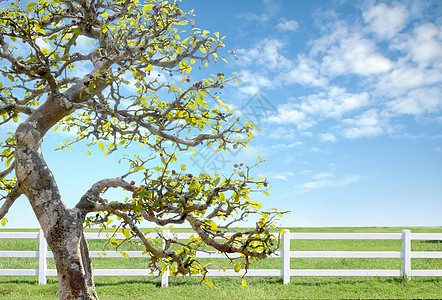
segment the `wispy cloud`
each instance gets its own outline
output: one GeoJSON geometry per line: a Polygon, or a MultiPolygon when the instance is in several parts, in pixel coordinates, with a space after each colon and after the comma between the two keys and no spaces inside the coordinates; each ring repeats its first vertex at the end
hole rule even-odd
{"type": "Polygon", "coordinates": [[[427,113],[436,113],[442,110],[442,89],[439,87],[432,87],[430,88],[421,88],[410,91],[407,95],[397,98],[393,100],[388,103],[388,107],[392,113],[397,115],[402,114],[408,114],[413,115],[420,116],[427,113]]]}
{"type": "Polygon", "coordinates": [[[376,33],[379,37],[384,38],[392,38],[405,27],[408,16],[408,11],[406,7],[402,5],[399,5],[391,7],[384,3],[375,6],[371,6],[370,8],[363,12],[363,16],[364,20],[368,25],[371,30],[376,33]]]}
{"type": "Polygon", "coordinates": [[[356,138],[376,136],[382,134],[385,130],[381,120],[378,113],[375,109],[372,109],[367,111],[362,114],[350,119],[344,119],[343,122],[346,127],[342,132],[342,136],[352,139],[356,138]]]}
{"type": "Polygon", "coordinates": [[[319,174],[313,179],[316,179],[311,181],[296,185],[296,188],[303,190],[301,191],[306,191],[326,188],[330,188],[343,187],[361,181],[362,177],[355,175],[350,175],[340,179],[335,178],[333,174],[329,173],[325,173],[319,174]]]}
{"type": "Polygon", "coordinates": [[[295,31],[297,30],[299,26],[297,21],[295,20],[281,20],[276,26],[277,29],[281,31],[295,31]]]}
{"type": "MultiPolygon", "coordinates": [[[[321,120],[330,119],[339,119],[348,114],[359,110],[367,106],[369,102],[369,97],[368,93],[364,92],[357,94],[348,93],[344,88],[334,87],[330,87],[327,91],[297,98],[290,102],[279,106],[277,114],[268,118],[268,122],[280,124],[295,124],[299,130],[304,130],[313,126],[321,120]]],[[[326,137],[333,139],[330,134],[326,137]]]]}
{"type": "Polygon", "coordinates": [[[274,173],[264,174],[265,177],[271,180],[273,179],[286,181],[290,178],[288,177],[292,177],[296,174],[290,171],[288,171],[286,172],[274,173]]]}
{"type": "MultiPolygon", "coordinates": [[[[351,20],[342,18],[339,14],[330,12],[320,22],[322,31],[318,38],[308,41],[309,50],[291,55],[289,45],[278,38],[264,39],[247,49],[239,49],[238,54],[241,58],[239,62],[248,78],[244,81],[243,92],[255,92],[265,89],[272,90],[293,85],[310,88],[303,94],[288,98],[277,107],[277,113],[266,119],[272,124],[276,124],[280,128],[295,128],[298,135],[311,135],[324,142],[335,142],[340,138],[351,139],[397,133],[396,129],[402,127],[398,118],[402,115],[412,115],[420,117],[416,120],[441,119],[438,115],[442,110],[442,26],[429,23],[413,23],[410,11],[419,11],[419,4],[382,4],[376,5],[366,5],[360,10],[361,18],[351,20]],[[328,128],[327,133],[317,129],[326,122],[328,128]],[[394,130],[390,124],[399,124],[394,130]]],[[[295,30],[299,24],[294,20],[282,20],[276,25],[279,30],[291,28],[295,30]]]]}
{"type": "Polygon", "coordinates": [[[250,21],[267,22],[269,19],[268,15],[264,14],[263,14],[244,13],[241,14],[238,14],[236,17],[243,20],[250,21]]]}
{"type": "Polygon", "coordinates": [[[321,133],[317,136],[319,136],[320,141],[327,142],[336,142],[337,140],[336,136],[334,134],[330,133],[321,133]]]}
{"type": "Polygon", "coordinates": [[[321,68],[323,72],[330,76],[334,76],[351,73],[364,76],[374,74],[383,73],[392,69],[393,63],[386,57],[380,53],[377,48],[376,43],[372,40],[363,37],[357,32],[355,33],[349,33],[349,36],[337,39],[333,44],[328,47],[324,47],[321,51],[322,59],[321,68]]]}

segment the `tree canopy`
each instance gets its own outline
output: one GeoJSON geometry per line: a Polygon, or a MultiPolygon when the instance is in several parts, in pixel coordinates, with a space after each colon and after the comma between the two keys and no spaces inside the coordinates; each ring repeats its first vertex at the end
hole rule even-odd
{"type": "MultiPolygon", "coordinates": [[[[180,155],[202,147],[217,147],[219,152],[244,147],[253,137],[254,124],[238,118],[221,99],[223,86],[238,80],[238,74],[215,73],[203,78],[194,75],[210,65],[226,62],[235,52],[225,49],[222,35],[194,27],[193,11],[184,12],[177,2],[124,0],[54,0],[29,2],[25,8],[15,3],[0,11],[0,71],[4,79],[0,83],[0,125],[15,128],[0,141],[2,167],[1,180],[0,218],[5,226],[7,211],[21,194],[28,198],[53,251],[68,238],[69,221],[79,229],[72,234],[81,239],[83,227],[98,226],[121,232],[128,238],[124,241],[109,240],[116,247],[137,238],[150,260],[151,270],[170,270],[171,274],[206,274],[207,268],[195,258],[195,251],[211,247],[224,253],[241,253],[241,258],[235,264],[235,269],[247,268],[253,260],[265,258],[276,250],[279,242],[269,231],[277,217],[283,215],[275,209],[263,211],[261,204],[249,198],[253,191],[266,192],[270,186],[266,179],[253,177],[252,172],[258,164],[251,166],[235,165],[230,176],[215,174],[190,174],[180,162],[180,155]],[[60,149],[70,149],[77,143],[102,150],[105,155],[121,155],[129,164],[128,172],[119,177],[100,180],[87,189],[74,208],[66,208],[54,178],[41,153],[42,140],[49,130],[68,131],[76,137],[60,143],[60,149]],[[197,234],[186,243],[167,237],[165,247],[147,239],[139,224],[147,220],[154,226],[165,227],[176,224],[188,224],[197,234]],[[252,215],[258,216],[256,226],[248,230],[237,230],[234,225],[252,215]],[[109,188],[118,188],[128,192],[124,199],[107,199],[104,195],[109,188]],[[128,156],[123,153],[132,144],[145,145],[136,156],[128,156]],[[141,183],[130,182],[128,178],[136,172],[144,175],[141,183]]],[[[83,277],[87,277],[87,262],[80,259],[83,277]]],[[[57,264],[60,284],[62,288],[61,266],[57,264]]]]}

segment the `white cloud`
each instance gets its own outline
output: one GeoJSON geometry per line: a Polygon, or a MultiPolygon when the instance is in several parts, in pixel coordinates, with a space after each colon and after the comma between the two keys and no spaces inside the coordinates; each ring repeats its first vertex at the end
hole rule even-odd
{"type": "MultiPolygon", "coordinates": [[[[296,95],[278,106],[277,113],[266,119],[276,127],[296,129],[289,136],[315,136],[321,142],[336,142],[338,138],[353,138],[367,137],[396,132],[405,128],[399,119],[392,119],[404,114],[415,115],[417,120],[428,120],[428,114],[433,114],[430,118],[441,120],[436,114],[441,111],[441,88],[437,85],[442,83],[442,26],[429,23],[410,23],[415,20],[413,3],[403,4],[394,4],[367,5],[357,21],[351,22],[338,14],[331,14],[321,20],[321,37],[306,43],[310,50],[295,53],[287,41],[282,42],[276,38],[262,40],[249,49],[239,49],[237,52],[241,59],[237,62],[244,68],[245,80],[240,92],[252,94],[262,89],[270,89],[274,91],[295,84],[301,86],[296,95]],[[323,128],[322,124],[327,126],[326,132],[317,132],[314,127],[323,128]],[[394,130],[390,124],[395,124],[394,130]]],[[[280,19],[277,26],[281,30],[288,29],[291,20],[294,31],[298,25],[295,20],[280,19]]]]}
{"type": "Polygon", "coordinates": [[[324,118],[340,118],[347,113],[358,109],[367,106],[369,102],[369,94],[365,92],[358,94],[349,93],[343,88],[332,86],[327,91],[301,98],[302,101],[299,107],[302,112],[312,115],[318,115],[324,118]]]}
{"type": "Polygon", "coordinates": [[[295,138],[296,137],[296,133],[294,129],[286,127],[278,126],[278,127],[271,129],[273,130],[267,130],[269,131],[265,133],[268,133],[267,137],[273,139],[278,139],[291,140],[295,138]]]}
{"type": "Polygon", "coordinates": [[[329,154],[330,152],[326,150],[316,147],[313,147],[308,150],[313,153],[318,153],[329,154]]]}
{"type": "Polygon", "coordinates": [[[343,122],[347,127],[342,131],[342,135],[346,138],[354,139],[355,138],[375,136],[379,135],[384,133],[384,127],[379,117],[378,113],[375,109],[371,109],[352,119],[344,119],[343,122]]]}
{"type": "Polygon", "coordinates": [[[328,81],[325,77],[321,76],[319,72],[320,66],[315,60],[306,58],[305,56],[301,55],[294,64],[294,65],[288,73],[288,74],[284,73],[284,74],[280,76],[280,82],[285,82],[288,84],[293,83],[297,83],[303,85],[310,85],[315,86],[324,87],[328,85],[328,81]]]}
{"type": "Polygon", "coordinates": [[[250,21],[266,22],[270,19],[269,18],[266,14],[261,14],[245,13],[241,13],[243,14],[238,14],[236,17],[243,20],[250,21]]]}
{"type": "Polygon", "coordinates": [[[395,40],[390,46],[391,49],[400,53],[400,55],[391,71],[380,75],[375,83],[376,92],[388,97],[400,97],[404,98],[406,94],[415,89],[430,88],[431,86],[442,82],[442,26],[437,27],[432,24],[423,24],[418,26],[410,33],[402,34],[400,39],[395,40]]]}
{"type": "Polygon", "coordinates": [[[303,144],[301,143],[303,142],[292,142],[294,143],[285,144],[279,143],[281,144],[272,144],[270,147],[270,148],[278,151],[290,149],[296,148],[303,144]]]}
{"type": "Polygon", "coordinates": [[[274,82],[267,76],[264,73],[260,72],[252,72],[252,71],[248,69],[244,69],[239,72],[244,77],[241,77],[241,83],[245,86],[251,86],[259,88],[263,87],[268,88],[274,88],[275,86],[274,82]]]}
{"type": "Polygon", "coordinates": [[[307,117],[305,113],[301,111],[292,104],[284,104],[279,106],[276,114],[268,118],[268,121],[279,124],[289,125],[292,124],[296,124],[300,128],[307,128],[313,125],[313,123],[306,121],[307,117]]]}
{"type": "Polygon", "coordinates": [[[375,43],[371,40],[363,38],[358,35],[354,35],[338,41],[338,45],[333,46],[327,50],[325,56],[323,57],[321,66],[323,71],[333,76],[344,74],[353,73],[359,75],[368,75],[381,73],[389,71],[393,66],[392,62],[381,54],[377,52],[375,43]]]}
{"type": "Polygon", "coordinates": [[[241,93],[246,95],[248,96],[252,96],[258,94],[260,91],[260,87],[259,87],[255,85],[243,85],[245,86],[241,86],[239,89],[241,93]]]}
{"type": "Polygon", "coordinates": [[[290,61],[284,56],[279,52],[284,48],[285,44],[278,40],[274,39],[263,39],[252,48],[250,49],[238,49],[236,52],[240,58],[238,64],[247,66],[251,66],[255,67],[257,66],[261,66],[269,70],[283,69],[290,65],[290,61]]]}
{"type": "Polygon", "coordinates": [[[320,141],[327,142],[335,142],[337,139],[335,135],[331,133],[326,133],[324,134],[319,134],[319,137],[320,141]]]}
{"type": "MultiPolygon", "coordinates": [[[[334,87],[330,87],[327,91],[297,98],[288,103],[280,105],[277,110],[277,113],[269,117],[267,121],[278,124],[283,124],[289,126],[292,124],[296,125],[299,131],[304,131],[310,128],[319,122],[326,120],[334,120],[339,123],[342,117],[353,113],[368,107],[369,103],[369,93],[363,92],[358,94],[348,93],[344,88],[334,87]]],[[[336,141],[336,136],[331,133],[319,135],[320,140],[325,141],[336,141]]]]}
{"type": "Polygon", "coordinates": [[[279,124],[284,123],[292,123],[299,124],[307,122],[311,125],[314,123],[313,119],[317,120],[319,117],[324,119],[333,118],[339,118],[348,113],[359,109],[368,105],[369,101],[369,94],[365,92],[357,94],[348,93],[344,88],[334,87],[330,87],[327,91],[307,96],[301,97],[287,104],[279,105],[277,114],[269,118],[269,122],[274,122],[279,124]]]}
{"type": "Polygon", "coordinates": [[[247,147],[243,148],[242,150],[238,152],[238,156],[237,157],[238,161],[242,161],[244,162],[249,161],[255,164],[258,160],[258,156],[265,157],[269,154],[269,148],[263,145],[256,145],[248,144],[247,147]]]}
{"type": "Polygon", "coordinates": [[[288,178],[295,175],[293,172],[290,171],[279,173],[272,173],[268,175],[264,176],[270,179],[284,180],[284,181],[288,180],[288,178]]]}
{"type": "Polygon", "coordinates": [[[416,67],[405,61],[400,61],[392,71],[379,77],[377,82],[374,84],[379,94],[389,97],[398,97],[406,94],[409,90],[427,86],[442,82],[442,73],[440,69],[427,68],[421,65],[416,67]]]}
{"type": "Polygon", "coordinates": [[[323,178],[317,178],[317,180],[315,180],[308,182],[300,184],[297,184],[296,187],[299,188],[306,190],[320,189],[324,188],[343,187],[359,181],[362,179],[360,176],[352,175],[345,177],[342,179],[336,179],[333,174],[325,173],[323,178]]]}
{"type": "Polygon", "coordinates": [[[433,87],[431,88],[424,88],[413,90],[404,97],[398,98],[392,101],[388,105],[388,107],[392,113],[397,115],[404,114],[421,115],[425,113],[435,113],[442,110],[442,90],[438,87],[433,87]]]}
{"type": "Polygon", "coordinates": [[[429,63],[433,60],[438,59],[442,59],[442,27],[437,27],[432,24],[424,24],[414,29],[414,37],[409,42],[410,50],[413,60],[419,63],[429,63]]]}
{"type": "Polygon", "coordinates": [[[313,176],[313,179],[318,180],[320,180],[328,178],[334,178],[334,174],[330,172],[323,172],[325,173],[320,173],[313,176]]]}
{"type": "Polygon", "coordinates": [[[278,30],[283,31],[295,31],[297,30],[299,26],[297,21],[295,20],[284,20],[280,22],[276,26],[278,30]]]}
{"type": "Polygon", "coordinates": [[[286,83],[285,80],[281,80],[280,74],[285,74],[288,67],[292,65],[292,62],[279,52],[285,47],[285,44],[280,41],[273,39],[263,39],[253,47],[249,49],[238,49],[236,52],[239,57],[238,64],[244,68],[240,72],[243,76],[241,79],[243,85],[239,89],[243,94],[252,95],[258,93],[262,88],[273,89],[281,86],[281,85],[286,83]]]}
{"type": "Polygon", "coordinates": [[[379,37],[388,39],[393,37],[405,27],[408,16],[408,11],[406,7],[402,5],[399,5],[392,7],[387,6],[385,3],[378,4],[380,5],[370,7],[369,9],[363,12],[363,17],[366,23],[368,23],[371,30],[376,33],[379,37]]]}

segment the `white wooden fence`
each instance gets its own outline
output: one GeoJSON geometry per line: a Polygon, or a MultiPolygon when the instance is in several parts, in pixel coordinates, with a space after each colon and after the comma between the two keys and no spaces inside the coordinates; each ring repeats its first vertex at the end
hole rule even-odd
{"type": "MultiPolygon", "coordinates": [[[[415,276],[442,276],[442,270],[411,270],[411,258],[442,258],[442,252],[434,251],[427,252],[421,251],[411,251],[411,240],[442,240],[442,233],[412,233],[408,230],[404,230],[400,233],[291,233],[287,230],[282,236],[282,251],[277,251],[271,258],[283,257],[282,269],[248,269],[247,276],[283,276],[283,284],[289,284],[291,276],[402,276],[409,279],[415,276]],[[290,258],[402,258],[402,270],[359,270],[353,269],[349,270],[313,269],[290,269],[290,258]],[[290,251],[290,240],[402,240],[402,251],[290,251]]],[[[47,244],[41,229],[39,232],[0,232],[0,239],[39,239],[39,251],[0,251],[0,258],[11,257],[18,257],[39,258],[39,269],[0,269],[0,276],[38,276],[40,284],[46,284],[46,276],[57,276],[55,269],[47,269],[47,258],[53,258],[52,252],[47,250],[47,244]]],[[[94,269],[94,276],[151,276],[150,270],[142,269],[94,269]]],[[[123,258],[119,252],[109,251],[103,256],[104,251],[90,251],[90,257],[113,258],[123,258]]],[[[222,270],[210,269],[207,276],[237,276],[242,273],[237,273],[232,269],[222,270]]],[[[213,252],[211,253],[199,252],[196,257],[203,258],[224,258],[222,254],[213,252]]],[[[92,233],[85,233],[87,239],[107,239],[106,234],[92,233]]],[[[124,251],[131,257],[145,257],[141,251],[124,251]]],[[[172,233],[179,239],[189,239],[192,233],[172,233]]],[[[162,276],[162,286],[168,286],[169,274],[167,270],[162,276]]],[[[168,230],[163,230],[163,236],[167,237],[171,234],[168,230]]],[[[123,234],[117,234],[116,239],[124,239],[123,234]]],[[[147,237],[156,238],[157,234],[151,234],[147,237]]]]}

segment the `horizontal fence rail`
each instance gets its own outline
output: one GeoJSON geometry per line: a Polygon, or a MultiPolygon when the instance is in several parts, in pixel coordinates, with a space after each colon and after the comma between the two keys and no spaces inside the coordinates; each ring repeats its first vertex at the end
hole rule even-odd
{"type": "MultiPolygon", "coordinates": [[[[436,251],[411,251],[411,240],[428,240],[433,241],[442,240],[442,233],[412,233],[408,230],[404,230],[400,233],[291,233],[287,230],[282,235],[282,247],[270,258],[282,258],[282,269],[248,269],[247,276],[276,276],[283,277],[283,283],[288,285],[291,276],[401,276],[407,278],[425,276],[442,276],[442,270],[411,270],[411,258],[442,258],[442,252],[436,251]],[[402,262],[401,270],[361,270],[353,269],[349,270],[325,269],[290,269],[290,258],[400,258],[402,262]],[[402,251],[290,251],[290,240],[402,240],[402,251]]],[[[39,239],[39,247],[37,251],[0,251],[0,258],[39,258],[39,269],[0,269],[0,276],[38,276],[40,284],[46,284],[47,276],[57,276],[56,269],[47,269],[47,258],[53,258],[52,251],[47,251],[48,247],[41,228],[39,232],[0,232],[0,239],[39,239]]],[[[94,269],[94,276],[152,276],[151,271],[146,269],[94,269]]],[[[121,253],[114,251],[90,251],[90,257],[95,258],[123,258],[121,253]]],[[[223,270],[209,269],[206,276],[236,276],[240,274],[231,269],[223,270]]],[[[172,233],[168,230],[163,230],[162,236],[167,237],[172,236],[179,239],[189,239],[194,233],[172,233]]],[[[226,258],[223,254],[215,252],[197,252],[197,258],[226,258]]],[[[109,239],[106,235],[98,233],[85,233],[86,239],[109,239]]],[[[124,251],[129,257],[134,258],[147,257],[140,251],[124,251]]],[[[165,271],[161,276],[162,286],[168,286],[169,271],[165,271]]],[[[114,235],[115,239],[125,239],[124,234],[118,233],[114,235]]],[[[154,233],[146,235],[151,238],[156,238],[160,236],[154,233]]],[[[228,255],[232,259],[241,255],[228,255]]],[[[154,276],[159,276],[159,272],[154,272],[154,276]]]]}

